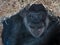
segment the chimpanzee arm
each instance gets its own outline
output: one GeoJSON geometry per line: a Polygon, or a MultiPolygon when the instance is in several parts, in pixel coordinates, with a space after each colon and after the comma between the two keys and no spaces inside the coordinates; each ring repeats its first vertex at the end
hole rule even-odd
{"type": "Polygon", "coordinates": [[[1,37],[2,35],[2,42],[5,44],[3,45],[7,45],[7,42],[10,35],[11,29],[11,21],[12,20],[9,19],[5,20],[1,23],[3,23],[3,29],[1,37]]]}
{"type": "Polygon", "coordinates": [[[2,37],[2,41],[4,45],[16,45],[16,41],[18,36],[21,25],[21,17],[17,15],[13,16],[11,18],[4,21],[3,22],[3,26],[2,37]]]}
{"type": "Polygon", "coordinates": [[[60,45],[60,17],[58,18],[59,20],[59,22],[56,34],[56,42],[54,42],[58,45],[60,45]]]}
{"type": "Polygon", "coordinates": [[[58,29],[59,21],[55,19],[56,20],[51,20],[52,22],[51,21],[52,25],[51,23],[50,25],[47,30],[47,32],[46,30],[43,36],[42,36],[40,41],[42,42],[39,44],[44,45],[48,45],[50,42],[50,45],[52,45],[53,42],[54,44],[54,42],[56,38],[55,39],[57,30],[58,29]]]}
{"type": "MultiPolygon", "coordinates": [[[[40,40],[36,42],[38,42],[38,44],[43,45],[52,45],[52,43],[54,43],[55,38],[57,29],[56,31],[56,29],[58,25],[58,22],[53,22],[49,27],[40,38],[40,40]]],[[[36,43],[35,42],[35,44],[36,44],[36,43]]]]}

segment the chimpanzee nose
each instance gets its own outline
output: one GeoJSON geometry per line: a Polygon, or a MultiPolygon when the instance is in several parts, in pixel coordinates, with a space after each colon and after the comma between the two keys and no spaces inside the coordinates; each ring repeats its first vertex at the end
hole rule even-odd
{"type": "Polygon", "coordinates": [[[34,23],[40,23],[40,21],[39,17],[35,17],[33,20],[34,23]]]}
{"type": "Polygon", "coordinates": [[[40,21],[39,19],[34,19],[32,22],[36,24],[41,22],[40,21]]]}

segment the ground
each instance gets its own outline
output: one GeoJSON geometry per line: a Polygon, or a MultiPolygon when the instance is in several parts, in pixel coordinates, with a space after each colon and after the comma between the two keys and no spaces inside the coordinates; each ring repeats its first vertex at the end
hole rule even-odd
{"type": "MultiPolygon", "coordinates": [[[[3,28],[3,25],[1,24],[1,20],[3,20],[7,17],[9,17],[17,13],[18,11],[19,13],[19,9],[20,10],[26,6],[27,4],[31,4],[31,5],[35,3],[38,4],[42,3],[45,7],[46,9],[51,11],[51,13],[52,11],[55,16],[60,16],[60,0],[0,0],[0,36],[3,28]]],[[[0,45],[2,45],[1,38],[0,39],[0,45]]]]}

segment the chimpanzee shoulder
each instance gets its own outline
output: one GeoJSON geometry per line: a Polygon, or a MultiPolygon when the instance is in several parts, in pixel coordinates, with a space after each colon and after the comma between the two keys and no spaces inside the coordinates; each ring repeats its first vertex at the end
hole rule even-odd
{"type": "Polygon", "coordinates": [[[13,16],[12,15],[10,19],[15,22],[22,22],[23,19],[22,18],[19,14],[17,14],[13,16]]]}
{"type": "Polygon", "coordinates": [[[8,18],[2,22],[3,26],[3,30],[1,35],[2,39],[2,41],[5,45],[5,40],[6,42],[11,34],[11,32],[14,27],[14,25],[18,24],[16,25],[18,25],[22,23],[22,18],[19,14],[15,14],[17,15],[14,15],[9,18],[8,18]]]}

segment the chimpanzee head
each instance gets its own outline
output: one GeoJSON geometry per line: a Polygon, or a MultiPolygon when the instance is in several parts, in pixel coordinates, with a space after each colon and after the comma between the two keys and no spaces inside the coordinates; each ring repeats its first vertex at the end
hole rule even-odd
{"type": "Polygon", "coordinates": [[[28,14],[24,19],[24,21],[25,25],[30,32],[33,36],[38,37],[41,35],[42,35],[42,34],[47,27],[48,25],[47,12],[45,8],[42,4],[33,4],[28,10],[29,13],[28,14]]]}

